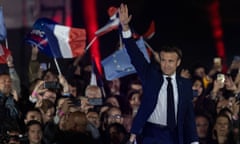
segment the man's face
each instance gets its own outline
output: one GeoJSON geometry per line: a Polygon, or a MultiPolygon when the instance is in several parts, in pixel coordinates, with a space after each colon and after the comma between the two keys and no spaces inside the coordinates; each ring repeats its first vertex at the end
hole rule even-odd
{"type": "Polygon", "coordinates": [[[0,92],[1,92],[6,95],[8,95],[11,91],[11,80],[10,76],[6,75],[2,75],[1,77],[0,75],[0,92]]]}
{"type": "Polygon", "coordinates": [[[89,122],[90,122],[96,126],[98,128],[100,126],[100,122],[98,113],[96,112],[88,112],[90,113],[86,113],[88,114],[86,115],[89,122]]]}
{"type": "Polygon", "coordinates": [[[88,98],[101,98],[102,97],[100,88],[98,87],[89,87],[91,88],[87,88],[85,92],[85,96],[88,98]]]}
{"type": "Polygon", "coordinates": [[[53,81],[57,81],[57,77],[51,72],[47,72],[43,79],[44,79],[44,81],[48,82],[53,81]]]}
{"type": "Polygon", "coordinates": [[[195,72],[196,77],[197,76],[204,77],[206,75],[205,70],[203,67],[200,67],[196,69],[195,72]]]}
{"type": "Polygon", "coordinates": [[[227,135],[229,131],[229,119],[228,121],[227,117],[220,117],[218,118],[217,118],[214,129],[216,130],[218,136],[227,136],[227,135]]]}
{"type": "Polygon", "coordinates": [[[31,144],[32,143],[40,143],[42,139],[42,131],[40,126],[36,124],[29,126],[28,137],[28,138],[31,144]]]}
{"type": "Polygon", "coordinates": [[[111,124],[117,122],[115,123],[119,123],[122,124],[123,122],[123,118],[121,112],[118,108],[111,108],[108,113],[108,124],[111,124]]]}
{"type": "Polygon", "coordinates": [[[173,52],[166,52],[162,51],[161,53],[160,51],[160,66],[163,73],[163,74],[167,75],[171,75],[175,73],[178,66],[179,66],[181,61],[178,56],[177,53],[173,52]]]}
{"type": "Polygon", "coordinates": [[[208,132],[209,122],[205,117],[201,116],[200,116],[195,119],[196,123],[197,133],[199,138],[203,138],[207,137],[208,132]]]}

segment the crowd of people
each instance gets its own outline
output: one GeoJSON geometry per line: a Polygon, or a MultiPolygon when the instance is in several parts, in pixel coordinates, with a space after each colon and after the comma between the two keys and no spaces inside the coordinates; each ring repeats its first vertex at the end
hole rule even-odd
{"type": "Polygon", "coordinates": [[[159,141],[158,143],[180,143],[221,144],[240,144],[240,114],[239,110],[240,94],[240,56],[235,56],[225,73],[221,62],[212,63],[212,67],[208,70],[203,64],[197,64],[185,69],[177,69],[180,64],[182,55],[176,47],[163,47],[157,56],[152,58],[150,63],[146,62],[136,50],[131,42],[131,32],[128,24],[131,20],[131,16],[129,16],[125,5],[121,5],[119,12],[121,25],[123,30],[122,35],[132,61],[138,72],[122,78],[117,78],[111,81],[103,79],[103,85],[90,84],[91,70],[91,66],[80,64],[81,59],[75,57],[67,67],[67,73],[61,74],[50,68],[42,69],[38,60],[38,48],[32,46],[32,55],[29,67],[29,86],[27,90],[21,88],[21,82],[18,75],[15,70],[12,56],[7,57],[7,71],[0,73],[0,143],[7,144],[128,144],[141,144],[152,143],[159,141]],[[178,95],[175,105],[175,125],[171,129],[167,120],[166,103],[156,97],[164,97],[163,94],[168,92],[160,87],[167,88],[167,84],[166,75],[173,78],[174,95],[178,95]],[[161,122],[155,124],[156,120],[161,122]]]}

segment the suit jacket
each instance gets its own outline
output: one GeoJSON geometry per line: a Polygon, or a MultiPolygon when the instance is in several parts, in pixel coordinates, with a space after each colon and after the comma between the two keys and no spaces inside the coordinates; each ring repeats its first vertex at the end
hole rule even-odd
{"type": "MultiPolygon", "coordinates": [[[[131,130],[131,133],[137,134],[141,133],[145,123],[154,110],[157,103],[159,91],[163,83],[163,76],[160,70],[154,65],[146,61],[143,55],[137,47],[134,39],[130,38],[125,38],[123,40],[132,63],[134,65],[138,75],[142,82],[143,86],[143,95],[139,109],[134,119],[131,130]]],[[[192,84],[190,80],[183,78],[176,74],[176,78],[179,98],[178,99],[177,125],[179,140],[179,144],[189,144],[194,141],[198,141],[198,137],[197,137],[195,121],[194,112],[192,101],[192,84]]]]}

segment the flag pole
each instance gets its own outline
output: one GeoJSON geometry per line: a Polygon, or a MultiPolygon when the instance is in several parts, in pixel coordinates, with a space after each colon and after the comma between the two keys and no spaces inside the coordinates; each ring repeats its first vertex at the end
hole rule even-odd
{"type": "Polygon", "coordinates": [[[123,43],[121,35],[119,33],[119,49],[122,49],[123,47],[123,43]]]}
{"type": "Polygon", "coordinates": [[[156,51],[144,40],[144,44],[148,47],[153,54],[154,57],[157,62],[160,62],[160,60],[158,55],[156,51]]]}
{"type": "Polygon", "coordinates": [[[55,63],[59,74],[62,75],[62,72],[61,74],[60,68],[56,59],[55,57],[54,60],[55,63]]]}
{"type": "Polygon", "coordinates": [[[145,45],[153,52],[155,52],[151,46],[144,40],[145,45]]]}
{"type": "Polygon", "coordinates": [[[5,40],[5,45],[7,49],[9,49],[8,45],[8,41],[6,37],[5,40]]]}
{"type": "Polygon", "coordinates": [[[85,49],[86,52],[97,38],[97,36],[95,36],[87,46],[85,49]]]}

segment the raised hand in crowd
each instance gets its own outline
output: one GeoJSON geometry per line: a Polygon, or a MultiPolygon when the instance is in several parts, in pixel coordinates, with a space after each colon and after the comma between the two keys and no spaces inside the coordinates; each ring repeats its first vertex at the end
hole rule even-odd
{"type": "Polygon", "coordinates": [[[20,83],[20,79],[19,76],[14,67],[13,59],[12,55],[9,55],[6,60],[7,62],[7,64],[9,68],[9,72],[12,82],[12,88],[17,92],[15,93],[19,96],[17,97],[20,97],[21,89],[20,83]]]}
{"type": "Polygon", "coordinates": [[[59,81],[59,82],[62,86],[63,88],[62,93],[63,91],[63,95],[68,93],[69,95],[70,93],[69,84],[66,79],[61,73],[58,77],[59,81]]]}
{"type": "Polygon", "coordinates": [[[36,103],[37,101],[42,99],[42,98],[41,94],[47,91],[47,89],[44,89],[44,81],[43,80],[39,80],[36,84],[30,96],[29,95],[29,99],[32,103],[36,103]]]}

